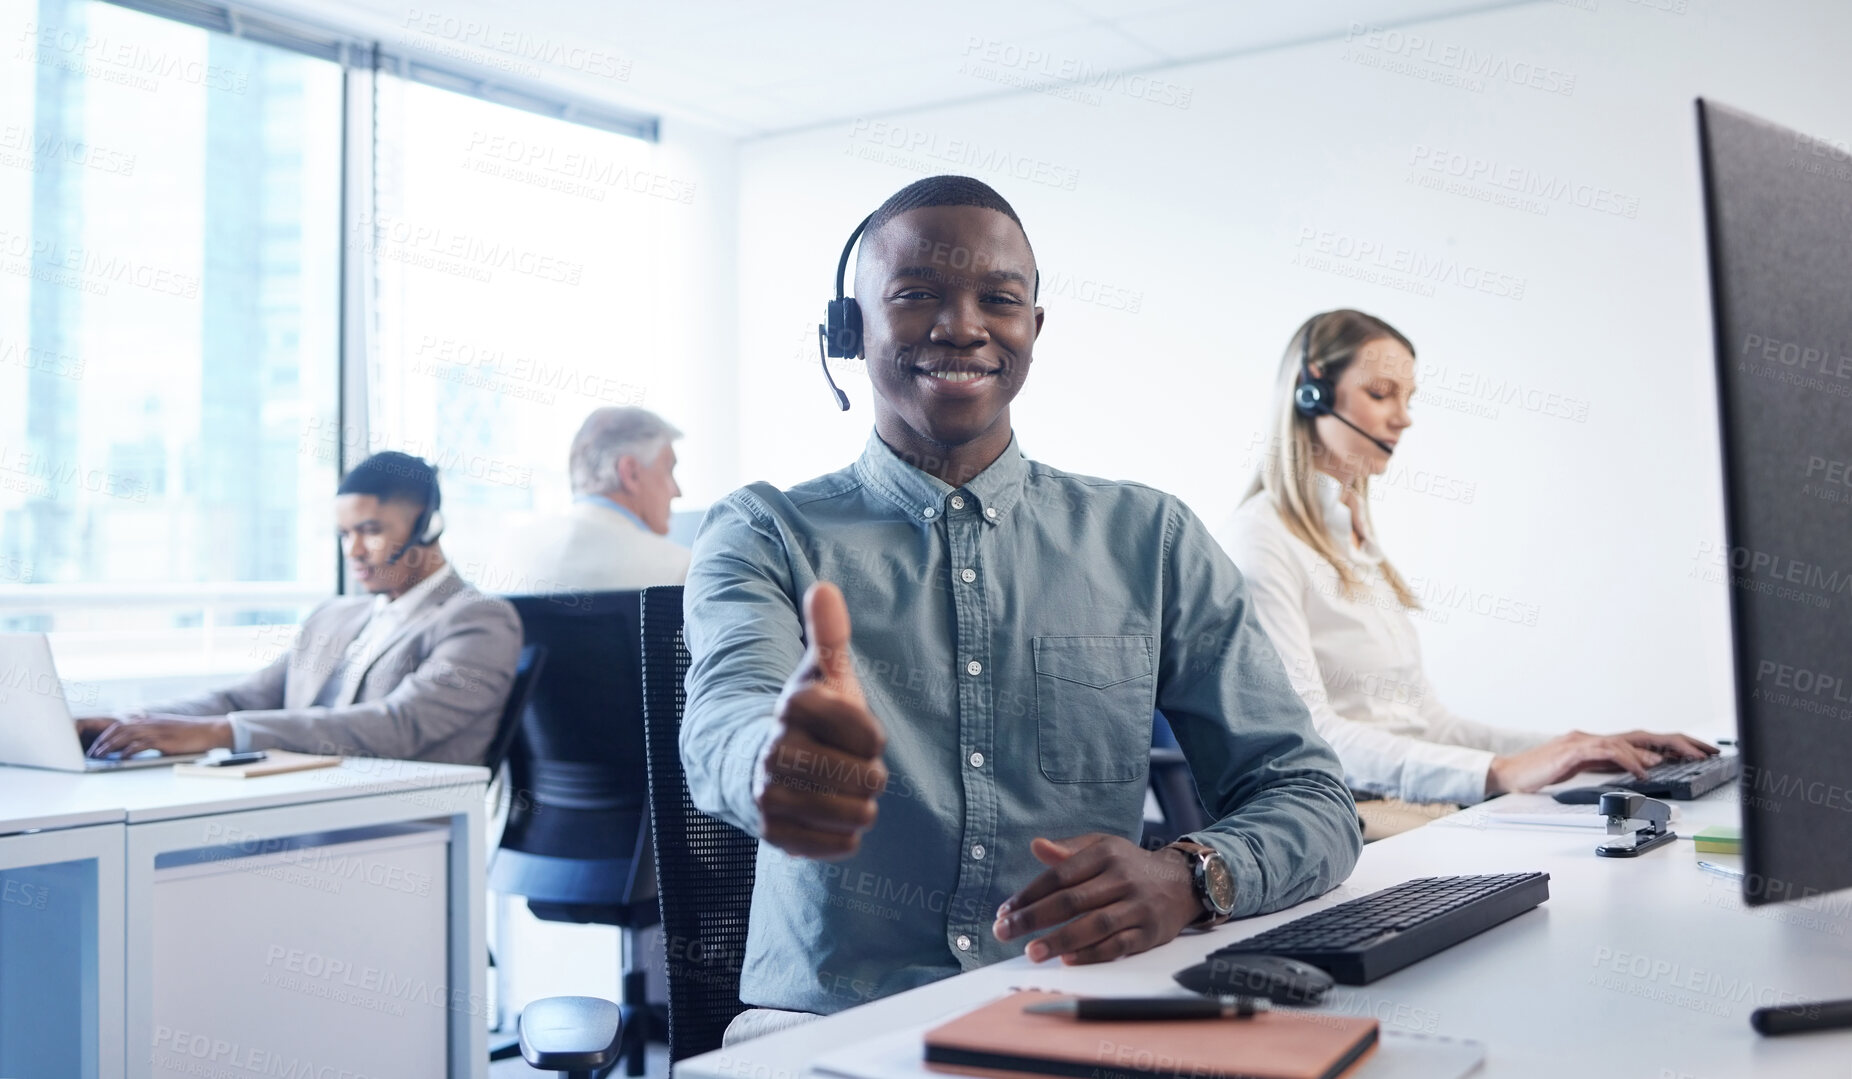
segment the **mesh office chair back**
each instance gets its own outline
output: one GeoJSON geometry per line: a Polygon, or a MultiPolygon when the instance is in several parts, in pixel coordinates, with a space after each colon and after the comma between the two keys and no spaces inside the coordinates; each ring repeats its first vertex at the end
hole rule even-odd
{"type": "Polygon", "coordinates": [[[656,874],[666,952],[670,1063],[719,1048],[726,1026],[746,1007],[738,998],[756,864],[757,841],[747,834],[696,809],[689,796],[679,750],[679,733],[685,702],[685,679],[691,661],[682,634],[683,589],[677,586],[645,589],[642,605],[644,711],[650,806],[655,828],[656,874]]]}

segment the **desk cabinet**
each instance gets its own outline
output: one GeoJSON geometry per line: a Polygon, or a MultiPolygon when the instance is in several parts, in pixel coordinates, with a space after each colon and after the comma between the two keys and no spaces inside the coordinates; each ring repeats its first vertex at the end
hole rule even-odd
{"type": "Polygon", "coordinates": [[[124,827],[118,823],[0,837],[0,1075],[111,1079],[124,1073],[123,1013],[124,827]]]}

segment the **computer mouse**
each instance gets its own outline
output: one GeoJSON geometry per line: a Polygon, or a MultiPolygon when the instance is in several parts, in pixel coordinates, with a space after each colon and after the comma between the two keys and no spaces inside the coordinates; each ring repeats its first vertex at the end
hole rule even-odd
{"type": "Polygon", "coordinates": [[[1255,954],[1210,955],[1204,962],[1175,973],[1174,979],[1186,988],[1207,995],[1237,995],[1260,996],[1278,1004],[1315,1005],[1333,984],[1333,978],[1323,970],[1298,960],[1278,956],[1255,954]]]}
{"type": "Polygon", "coordinates": [[[1573,805],[1597,805],[1602,795],[1610,792],[1633,793],[1630,788],[1614,786],[1590,786],[1584,787],[1570,788],[1555,792],[1552,796],[1557,803],[1573,805]]]}

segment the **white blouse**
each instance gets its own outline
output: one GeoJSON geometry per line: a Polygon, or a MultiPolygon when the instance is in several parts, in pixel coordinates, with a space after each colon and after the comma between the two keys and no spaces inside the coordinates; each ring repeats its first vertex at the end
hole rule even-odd
{"type": "Polygon", "coordinates": [[[1358,547],[1340,483],[1321,473],[1315,477],[1327,527],[1339,549],[1348,553],[1359,580],[1355,596],[1346,596],[1336,571],[1319,553],[1291,533],[1264,493],[1244,502],[1218,537],[1245,577],[1256,616],[1282,658],[1293,687],[1309,708],[1317,731],[1334,747],[1352,788],[1419,802],[1476,803],[1484,799],[1488,769],[1494,756],[1520,752],[1545,742],[1549,736],[1494,727],[1452,714],[1439,701],[1422,668],[1419,645],[1411,618],[1381,571],[1382,552],[1370,536],[1358,547]]]}

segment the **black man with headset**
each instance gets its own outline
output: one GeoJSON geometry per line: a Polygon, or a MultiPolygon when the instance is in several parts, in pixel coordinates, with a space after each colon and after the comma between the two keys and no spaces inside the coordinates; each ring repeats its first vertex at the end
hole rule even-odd
{"type": "Polygon", "coordinates": [[[438,541],[443,529],[436,469],[419,458],[389,450],[369,457],[349,472],[339,485],[334,509],[343,550],[354,580],[369,594],[329,598],[308,615],[283,655],[238,685],[199,696],[108,717],[89,717],[76,721],[93,757],[157,750],[167,754],[197,753],[223,746],[237,751],[275,749],[470,764],[482,764],[510,687],[522,641],[520,619],[507,601],[483,595],[461,578],[446,560],[438,541]]]}

